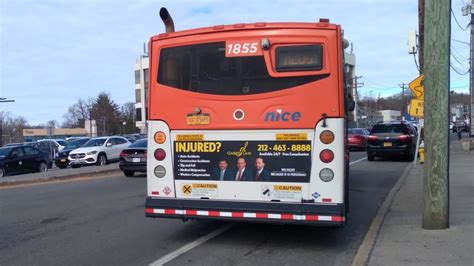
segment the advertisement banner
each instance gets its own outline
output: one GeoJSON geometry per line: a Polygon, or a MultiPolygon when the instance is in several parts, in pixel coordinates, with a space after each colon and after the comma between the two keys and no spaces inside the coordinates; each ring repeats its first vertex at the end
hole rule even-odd
{"type": "Polygon", "coordinates": [[[181,180],[203,180],[226,181],[248,181],[271,182],[309,182],[311,166],[311,141],[307,140],[303,141],[174,141],[174,174],[176,179],[181,180]]]}

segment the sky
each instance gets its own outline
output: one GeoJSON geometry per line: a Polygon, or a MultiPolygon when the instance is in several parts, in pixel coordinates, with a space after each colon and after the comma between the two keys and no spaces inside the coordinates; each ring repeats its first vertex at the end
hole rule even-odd
{"type": "MultiPolygon", "coordinates": [[[[15,103],[0,103],[0,111],[5,111],[15,116],[24,116],[32,126],[54,120],[61,122],[68,108],[80,98],[96,97],[102,91],[108,92],[114,101],[120,104],[134,101],[134,77],[133,66],[136,60],[143,52],[143,45],[151,36],[164,32],[164,27],[159,17],[159,8],[166,6],[174,19],[176,30],[181,30],[223,24],[262,22],[312,22],[328,17],[332,23],[341,24],[345,33],[345,38],[352,42],[357,63],[356,70],[358,76],[362,76],[363,87],[359,89],[359,95],[366,96],[383,97],[401,92],[399,84],[409,82],[419,76],[413,55],[408,54],[407,43],[409,29],[418,29],[418,9],[416,0],[381,1],[369,0],[338,0],[324,1],[320,0],[268,1],[211,1],[207,0],[193,1],[148,1],[104,0],[100,1],[22,0],[0,0],[0,97],[14,99],[15,103]]],[[[468,71],[469,44],[469,30],[462,30],[469,22],[468,17],[463,17],[460,10],[466,0],[452,0],[452,9],[461,27],[457,25],[452,16],[452,53],[456,58],[451,58],[452,64],[461,73],[468,71]]],[[[461,75],[451,70],[451,89],[460,92],[468,92],[469,75],[461,75]]]]}

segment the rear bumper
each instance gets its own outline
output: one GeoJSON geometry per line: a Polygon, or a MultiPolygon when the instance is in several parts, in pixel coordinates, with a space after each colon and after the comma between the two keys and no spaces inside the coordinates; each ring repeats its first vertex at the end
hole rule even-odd
{"type": "Polygon", "coordinates": [[[120,170],[125,171],[144,172],[146,172],[147,169],[146,168],[147,164],[145,163],[133,163],[125,162],[121,160],[119,163],[119,166],[120,170]]]}
{"type": "Polygon", "coordinates": [[[157,217],[184,219],[207,219],[230,220],[275,223],[290,223],[307,224],[331,226],[344,226],[346,222],[345,215],[345,208],[343,204],[325,204],[303,203],[240,202],[232,201],[198,200],[167,198],[157,198],[147,197],[146,201],[145,210],[146,217],[159,218],[157,217]]]}
{"type": "Polygon", "coordinates": [[[66,158],[56,158],[55,161],[54,160],[56,166],[60,167],[62,166],[67,167],[69,164],[69,160],[66,158]]]}
{"type": "Polygon", "coordinates": [[[401,155],[408,154],[410,151],[410,146],[394,147],[386,147],[372,146],[368,145],[367,148],[367,153],[371,154],[372,155],[401,155]]]}

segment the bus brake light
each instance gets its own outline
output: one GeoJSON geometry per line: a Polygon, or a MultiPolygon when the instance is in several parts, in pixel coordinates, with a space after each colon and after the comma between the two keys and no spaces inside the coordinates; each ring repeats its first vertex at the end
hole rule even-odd
{"type": "Polygon", "coordinates": [[[321,150],[320,157],[319,155],[321,161],[325,163],[330,163],[334,158],[334,154],[331,150],[327,149],[326,149],[322,151],[321,150]]]}
{"type": "Polygon", "coordinates": [[[154,155],[154,156],[156,160],[160,161],[164,160],[166,156],[166,152],[163,149],[159,148],[155,150],[154,155]]]}

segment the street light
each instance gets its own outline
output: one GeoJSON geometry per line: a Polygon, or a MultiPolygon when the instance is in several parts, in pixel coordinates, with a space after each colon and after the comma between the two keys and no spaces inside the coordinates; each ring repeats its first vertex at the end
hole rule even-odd
{"type": "Polygon", "coordinates": [[[123,121],[122,124],[123,128],[122,126],[122,131],[124,135],[126,133],[125,130],[126,132],[125,128],[127,124],[126,121],[123,121]]]}

